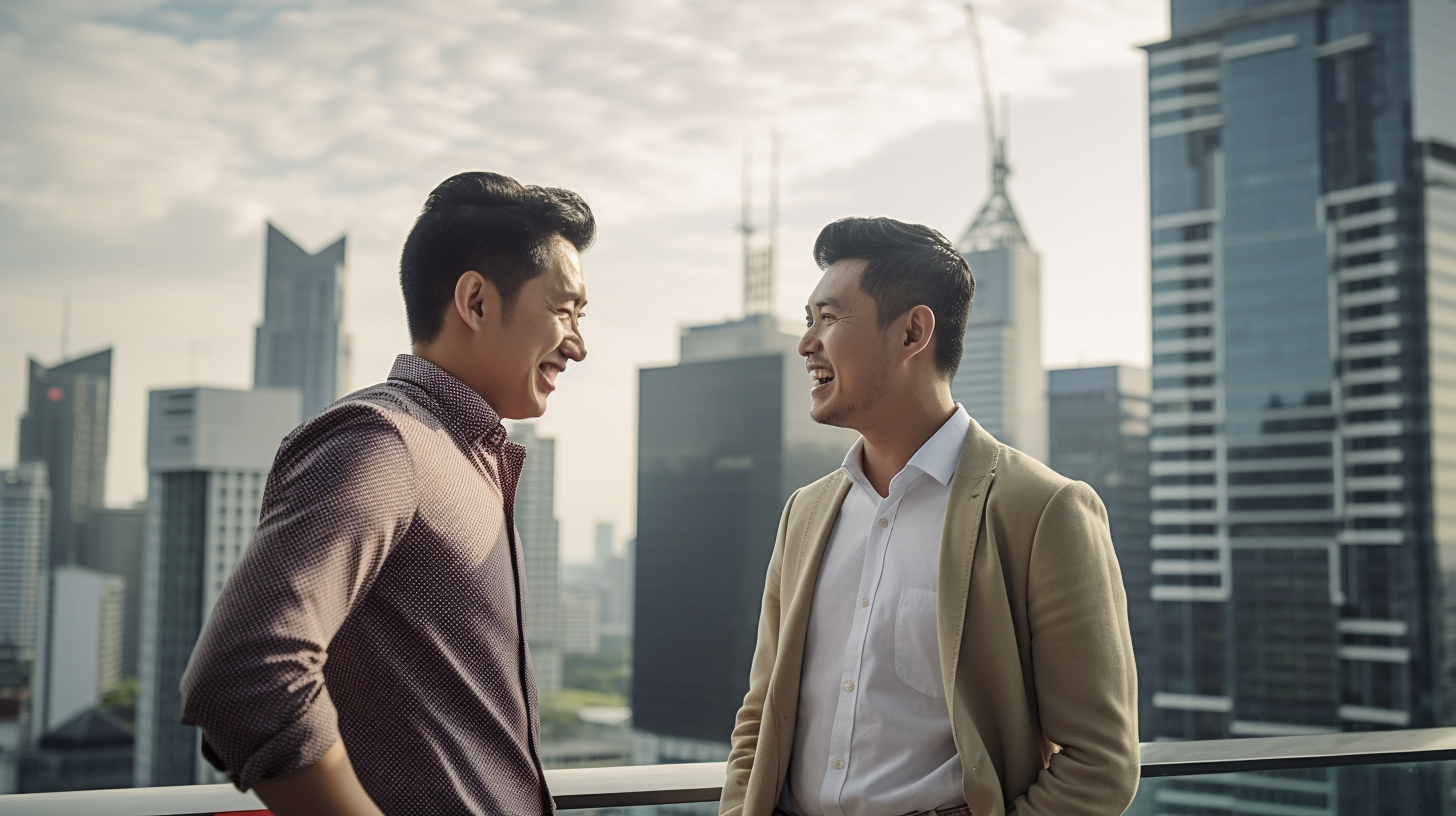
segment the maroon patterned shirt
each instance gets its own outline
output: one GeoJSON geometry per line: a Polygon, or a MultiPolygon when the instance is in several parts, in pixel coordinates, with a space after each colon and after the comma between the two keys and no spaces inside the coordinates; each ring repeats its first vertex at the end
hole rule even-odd
{"type": "Polygon", "coordinates": [[[270,473],[255,536],[220,596],[182,680],[183,721],[202,728],[204,753],[242,789],[311,766],[341,737],[363,787],[386,814],[548,814],[554,811],[539,759],[539,713],[525,637],[524,565],[513,522],[514,495],[526,451],[508,440],[498,416],[482,398],[455,378],[423,359],[401,354],[386,382],[350,395],[303,424],[283,441],[270,473]]]}

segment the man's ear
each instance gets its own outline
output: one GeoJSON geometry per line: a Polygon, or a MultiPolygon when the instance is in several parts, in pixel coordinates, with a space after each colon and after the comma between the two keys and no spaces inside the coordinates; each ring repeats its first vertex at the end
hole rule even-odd
{"type": "Polygon", "coordinates": [[[471,331],[481,331],[493,322],[500,320],[502,302],[497,288],[494,283],[472,269],[461,275],[456,284],[454,295],[454,313],[471,331]]]}
{"type": "Polygon", "coordinates": [[[909,359],[926,352],[931,348],[934,339],[935,319],[933,311],[925,305],[917,305],[908,311],[904,318],[902,341],[904,357],[909,359]]]}

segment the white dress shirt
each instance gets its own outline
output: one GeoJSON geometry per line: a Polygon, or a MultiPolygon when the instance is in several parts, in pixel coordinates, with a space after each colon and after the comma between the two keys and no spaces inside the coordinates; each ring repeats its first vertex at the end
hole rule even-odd
{"type": "Polygon", "coordinates": [[[888,496],[881,498],[863,474],[861,439],[849,451],[843,466],[853,483],[838,514],[821,563],[806,634],[796,729],[788,777],[779,805],[801,816],[893,816],[963,804],[962,777],[941,676],[936,624],[936,599],[939,552],[950,487],[970,425],[969,415],[958,404],[955,412],[890,482],[888,496]]]}

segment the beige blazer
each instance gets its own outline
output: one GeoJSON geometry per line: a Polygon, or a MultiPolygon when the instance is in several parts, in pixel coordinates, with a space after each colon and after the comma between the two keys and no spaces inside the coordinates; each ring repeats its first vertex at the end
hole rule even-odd
{"type": "MultiPolygon", "coordinates": [[[[1063,478],[1033,458],[1001,444],[972,421],[951,488],[938,565],[937,628],[948,711],[962,767],[965,800],[975,816],[1121,815],[1135,793],[1139,772],[1136,714],[1136,677],[1123,588],[1102,502],[1088,485],[1063,478]]],[[[749,691],[737,716],[720,811],[724,816],[771,816],[785,783],[795,727],[805,636],[821,557],[850,483],[841,470],[793,493],[784,510],[768,572],[749,691]]]]}

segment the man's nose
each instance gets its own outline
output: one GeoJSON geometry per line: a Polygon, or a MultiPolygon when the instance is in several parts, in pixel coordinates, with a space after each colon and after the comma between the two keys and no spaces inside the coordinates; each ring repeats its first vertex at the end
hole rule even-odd
{"type": "Polygon", "coordinates": [[[811,328],[806,330],[799,343],[797,348],[798,352],[801,356],[807,357],[821,346],[818,339],[814,334],[814,330],[811,328]]]}
{"type": "Polygon", "coordinates": [[[578,328],[562,345],[561,350],[565,356],[572,361],[581,362],[587,357],[587,350],[584,338],[578,328]]]}

